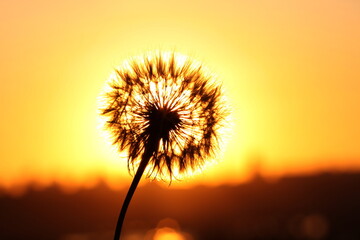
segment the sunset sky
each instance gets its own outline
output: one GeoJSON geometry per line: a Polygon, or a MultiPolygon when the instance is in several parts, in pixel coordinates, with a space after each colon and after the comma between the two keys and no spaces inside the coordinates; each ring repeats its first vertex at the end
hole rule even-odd
{"type": "Polygon", "coordinates": [[[360,169],[360,2],[356,0],[287,0],[177,1],[154,0],[114,1],[84,1],[13,0],[0,2],[0,67],[1,71],[0,106],[0,186],[10,188],[34,182],[40,185],[47,185],[56,182],[69,187],[92,186],[100,177],[116,188],[127,186],[132,177],[127,173],[126,163],[104,138],[98,125],[97,99],[113,69],[129,57],[142,54],[150,50],[174,50],[201,61],[214,72],[223,83],[232,111],[232,128],[222,159],[200,175],[173,185],[207,184],[211,185],[240,183],[248,178],[254,168],[258,167],[265,176],[308,173],[319,171],[360,169]]]}

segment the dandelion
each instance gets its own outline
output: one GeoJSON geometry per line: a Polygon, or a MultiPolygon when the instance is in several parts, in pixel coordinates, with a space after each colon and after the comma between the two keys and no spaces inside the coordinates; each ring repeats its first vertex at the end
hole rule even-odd
{"type": "Polygon", "coordinates": [[[100,113],[106,118],[106,127],[110,132],[113,138],[113,144],[117,146],[118,150],[126,152],[128,157],[128,170],[135,175],[121,210],[115,233],[115,240],[119,239],[125,214],[133,194],[143,174],[150,178],[157,178],[171,181],[175,178],[188,174],[202,167],[206,161],[214,157],[219,145],[220,139],[219,132],[223,125],[227,112],[224,104],[221,87],[214,82],[213,76],[206,71],[201,64],[179,54],[156,52],[129,60],[121,68],[116,70],[115,74],[110,80],[103,100],[105,104],[100,113]]]}

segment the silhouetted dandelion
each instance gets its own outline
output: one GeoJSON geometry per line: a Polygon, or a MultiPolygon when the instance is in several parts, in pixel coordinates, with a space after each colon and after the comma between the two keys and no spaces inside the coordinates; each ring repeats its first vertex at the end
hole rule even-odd
{"type": "Polygon", "coordinates": [[[171,180],[198,169],[209,159],[213,157],[218,147],[220,139],[219,131],[223,125],[227,113],[220,86],[215,83],[212,75],[198,63],[180,54],[155,52],[131,60],[125,63],[121,68],[116,70],[115,74],[110,80],[103,100],[105,104],[100,113],[106,118],[106,127],[110,132],[119,151],[126,151],[128,158],[128,168],[130,172],[136,173],[124,202],[119,218],[114,239],[119,239],[122,225],[128,205],[144,171],[147,177],[171,180]]]}

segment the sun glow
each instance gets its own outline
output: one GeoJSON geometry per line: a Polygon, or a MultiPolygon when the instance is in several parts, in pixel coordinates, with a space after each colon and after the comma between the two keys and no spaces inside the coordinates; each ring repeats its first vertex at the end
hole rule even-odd
{"type": "Polygon", "coordinates": [[[167,228],[167,227],[165,228],[161,228],[157,230],[153,238],[153,240],[188,240],[180,233],[171,228],[167,228]]]}
{"type": "MultiPolygon", "coordinates": [[[[56,183],[81,186],[100,178],[117,187],[126,187],[131,179],[126,168],[126,156],[122,156],[100,136],[108,134],[96,126],[104,126],[98,120],[96,99],[110,73],[121,61],[154,49],[169,50],[183,53],[203,63],[219,76],[214,82],[222,81],[232,109],[232,137],[223,153],[223,161],[199,175],[181,183],[179,188],[196,184],[214,185],[239,183],[249,178],[253,170],[253,161],[259,162],[261,173],[267,176],[278,176],[291,173],[306,173],[324,170],[350,170],[360,168],[360,134],[359,89],[360,19],[358,2],[337,0],[327,1],[270,1],[259,4],[255,1],[200,1],[195,3],[186,0],[172,4],[161,0],[155,2],[134,0],[113,2],[55,1],[0,1],[1,52],[0,125],[1,138],[0,151],[0,186],[9,188],[34,182],[44,186],[56,183]]],[[[186,57],[179,55],[177,61],[181,66],[185,63],[186,57]]]]}

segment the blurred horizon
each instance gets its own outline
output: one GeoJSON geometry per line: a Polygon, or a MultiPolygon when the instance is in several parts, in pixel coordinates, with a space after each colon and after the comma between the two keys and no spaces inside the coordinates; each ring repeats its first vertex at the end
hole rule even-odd
{"type": "MultiPolygon", "coordinates": [[[[142,185],[136,192],[126,218],[122,239],[127,240],[214,240],[255,239],[262,240],[275,239],[314,240],[359,239],[360,233],[358,226],[360,219],[360,195],[356,188],[360,183],[360,173],[326,173],[309,176],[298,176],[284,177],[274,182],[268,182],[259,176],[248,182],[234,186],[212,186],[204,185],[186,189],[167,187],[153,182],[142,185]]],[[[103,182],[92,188],[64,193],[60,186],[54,185],[41,189],[32,187],[24,196],[9,196],[0,191],[0,204],[1,208],[0,221],[0,238],[8,240],[18,239],[77,240],[97,240],[112,239],[114,226],[121,204],[127,189],[113,190],[103,182]]]]}
{"type": "MultiPolygon", "coordinates": [[[[349,169],[325,169],[314,171],[295,172],[274,176],[264,175],[261,170],[261,165],[257,162],[251,167],[253,167],[246,180],[236,182],[214,183],[194,181],[193,179],[186,178],[182,180],[174,181],[170,184],[166,181],[150,179],[143,177],[139,184],[140,188],[150,185],[155,185],[164,190],[190,190],[195,188],[203,187],[215,189],[225,187],[239,187],[253,183],[261,182],[272,185],[287,179],[306,178],[315,178],[323,176],[343,176],[360,175],[360,169],[355,168],[349,169]]],[[[64,194],[67,195],[77,194],[78,192],[105,187],[112,191],[127,191],[132,181],[132,177],[130,174],[128,178],[119,178],[117,182],[102,176],[92,176],[91,181],[86,184],[74,184],[74,182],[50,181],[45,184],[36,180],[30,180],[21,184],[17,184],[9,186],[0,185],[0,196],[7,196],[17,198],[21,198],[32,192],[38,192],[45,191],[48,189],[56,188],[64,194]]]]}

